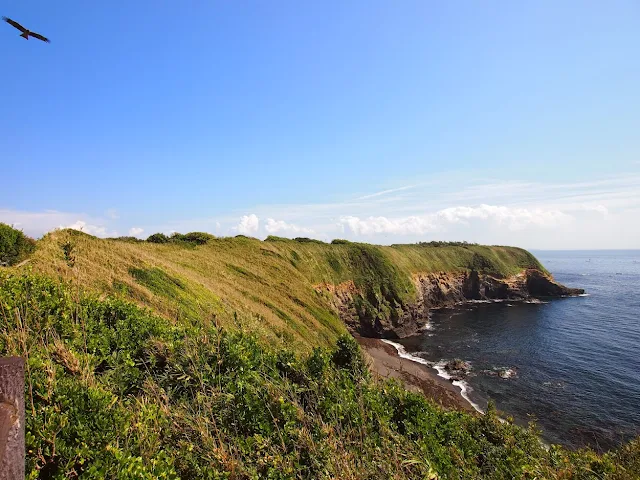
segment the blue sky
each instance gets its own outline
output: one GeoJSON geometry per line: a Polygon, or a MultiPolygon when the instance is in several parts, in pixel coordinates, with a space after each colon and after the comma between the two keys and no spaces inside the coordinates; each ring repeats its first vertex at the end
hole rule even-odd
{"type": "Polygon", "coordinates": [[[424,2],[353,1],[137,2],[66,2],[0,0],[0,12],[51,38],[52,44],[23,40],[10,25],[0,24],[0,51],[2,55],[0,129],[2,133],[0,219],[36,236],[59,226],[72,226],[100,236],[135,234],[143,238],[156,231],[203,230],[222,235],[341,237],[377,243],[456,239],[537,248],[640,248],[640,4],[636,1],[424,2]]]}

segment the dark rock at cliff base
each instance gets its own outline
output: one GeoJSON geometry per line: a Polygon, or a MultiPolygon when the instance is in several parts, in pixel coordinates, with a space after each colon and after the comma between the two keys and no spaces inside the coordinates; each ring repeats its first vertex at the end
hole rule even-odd
{"type": "Polygon", "coordinates": [[[324,284],[315,288],[328,290],[332,295],[334,305],[340,317],[351,331],[365,337],[396,339],[414,335],[428,323],[430,309],[451,306],[473,300],[531,300],[537,297],[562,297],[582,294],[585,290],[568,288],[555,282],[550,276],[538,270],[530,269],[508,278],[499,278],[476,271],[458,272],[439,272],[415,275],[413,279],[417,294],[417,301],[399,305],[394,299],[393,308],[388,308],[385,312],[359,307],[362,303],[359,291],[351,281],[337,286],[324,284]]]}
{"type": "Polygon", "coordinates": [[[529,294],[534,297],[551,297],[572,296],[584,294],[584,289],[569,288],[556,283],[543,273],[537,270],[528,270],[526,284],[529,294]]]}

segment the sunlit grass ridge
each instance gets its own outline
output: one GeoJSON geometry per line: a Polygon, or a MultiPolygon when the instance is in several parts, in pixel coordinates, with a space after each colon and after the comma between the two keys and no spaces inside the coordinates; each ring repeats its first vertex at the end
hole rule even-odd
{"type": "Polygon", "coordinates": [[[388,302],[401,304],[415,300],[416,293],[411,274],[440,271],[462,271],[475,268],[499,276],[514,275],[526,268],[543,268],[531,254],[519,248],[470,245],[456,246],[405,245],[387,247],[347,242],[327,243],[271,237],[264,241],[241,236],[230,238],[208,238],[199,245],[182,241],[167,243],[133,242],[114,239],[103,240],[72,230],[52,232],[39,241],[30,266],[36,271],[103,293],[117,295],[148,307],[166,318],[181,319],[215,318],[220,325],[244,324],[269,342],[294,341],[303,349],[330,345],[345,329],[328,302],[313,286],[324,283],[336,285],[352,280],[365,300],[378,309],[388,302]],[[76,265],[70,269],[62,248],[66,244],[72,245],[76,265]]]}

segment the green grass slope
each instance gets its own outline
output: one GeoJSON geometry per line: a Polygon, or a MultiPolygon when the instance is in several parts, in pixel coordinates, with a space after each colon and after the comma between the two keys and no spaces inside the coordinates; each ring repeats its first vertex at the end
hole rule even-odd
{"type": "Polygon", "coordinates": [[[198,234],[199,243],[180,241],[158,243],[100,239],[72,230],[49,233],[40,241],[29,265],[25,268],[105,294],[115,295],[151,309],[163,317],[174,320],[187,319],[195,321],[208,318],[223,326],[243,325],[272,344],[296,344],[298,349],[307,350],[314,346],[330,346],[345,329],[329,305],[328,299],[315,291],[314,286],[323,283],[337,285],[351,280],[360,292],[363,302],[370,308],[382,312],[415,299],[416,293],[411,278],[411,274],[438,271],[459,271],[476,269],[499,276],[513,275],[527,268],[543,268],[529,252],[518,248],[469,245],[404,245],[387,247],[341,241],[330,244],[306,239],[290,240],[271,236],[265,241],[245,237],[211,238],[198,234]]]}

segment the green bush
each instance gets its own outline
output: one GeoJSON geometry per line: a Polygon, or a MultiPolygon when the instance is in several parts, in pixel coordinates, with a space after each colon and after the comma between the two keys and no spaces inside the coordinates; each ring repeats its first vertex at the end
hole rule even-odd
{"type": "Polygon", "coordinates": [[[148,242],[155,243],[164,244],[162,243],[167,243],[171,240],[165,234],[161,233],[155,233],[148,237],[146,241],[148,242]]]}
{"type": "Polygon", "coordinates": [[[199,245],[203,245],[207,243],[211,240],[215,239],[215,236],[205,232],[191,232],[184,235],[184,241],[185,241],[199,245]]]}
{"type": "Polygon", "coordinates": [[[4,223],[0,223],[0,266],[5,265],[11,266],[27,258],[35,249],[35,241],[18,230],[4,223]]]}
{"type": "Polygon", "coordinates": [[[108,238],[108,240],[113,240],[126,242],[135,243],[143,242],[145,240],[142,240],[136,237],[130,236],[119,236],[121,237],[108,238]]]}
{"type": "Polygon", "coordinates": [[[215,236],[205,232],[191,232],[186,234],[182,234],[178,232],[175,232],[169,237],[162,233],[156,233],[147,238],[147,242],[156,243],[172,243],[192,245],[203,245],[207,243],[211,240],[215,239],[215,236]]]}
{"type": "Polygon", "coordinates": [[[326,243],[320,240],[304,237],[297,237],[293,239],[293,240],[300,243],[313,243],[325,245],[326,243]]]}

